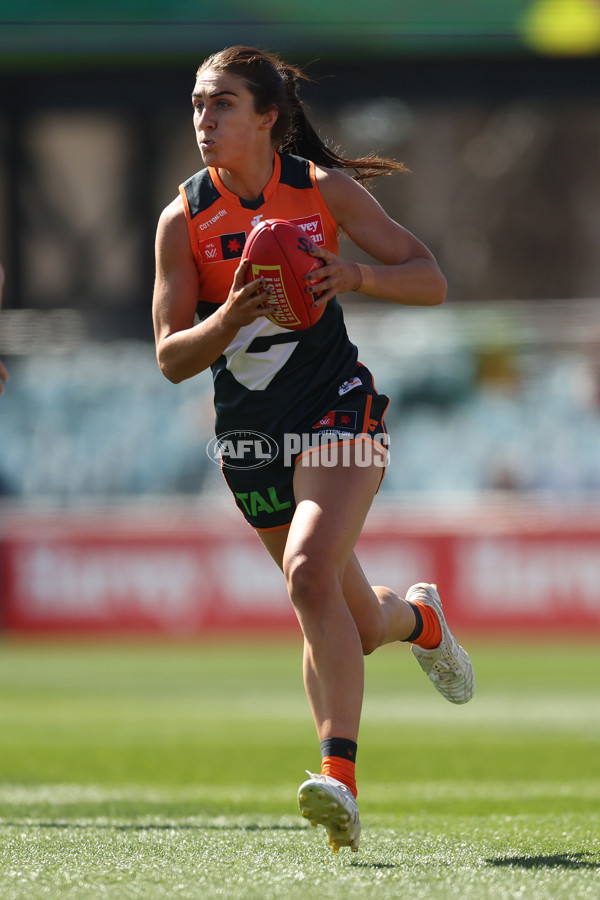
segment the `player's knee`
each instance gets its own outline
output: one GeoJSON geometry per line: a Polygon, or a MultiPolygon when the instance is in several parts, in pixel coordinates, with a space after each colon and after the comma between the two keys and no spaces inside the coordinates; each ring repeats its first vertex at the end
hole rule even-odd
{"type": "Polygon", "coordinates": [[[307,612],[320,609],[332,594],[332,589],[338,580],[335,574],[324,561],[305,554],[298,554],[284,560],[283,568],[289,594],[295,608],[302,611],[307,612]]]}

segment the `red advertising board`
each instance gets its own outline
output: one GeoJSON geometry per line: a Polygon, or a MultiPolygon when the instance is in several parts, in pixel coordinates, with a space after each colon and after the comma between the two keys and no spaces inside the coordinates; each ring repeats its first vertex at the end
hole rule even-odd
{"type": "MultiPolygon", "coordinates": [[[[16,633],[128,633],[195,637],[225,631],[293,631],[298,629],[282,576],[251,529],[236,520],[167,517],[163,511],[154,517],[129,517],[106,512],[88,517],[4,516],[0,537],[0,610],[2,631],[16,633]]],[[[461,517],[374,516],[367,525],[356,550],[370,581],[404,592],[415,581],[438,583],[446,611],[455,630],[493,633],[532,629],[539,633],[600,635],[600,516],[562,516],[480,513],[461,517]]]]}

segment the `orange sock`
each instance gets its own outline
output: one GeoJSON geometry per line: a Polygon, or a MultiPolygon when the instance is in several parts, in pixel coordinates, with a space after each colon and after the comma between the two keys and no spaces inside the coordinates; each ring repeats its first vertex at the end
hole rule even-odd
{"type": "Polygon", "coordinates": [[[346,785],[351,791],[355,799],[357,796],[357,790],[355,772],[355,762],[339,757],[329,756],[322,758],[321,764],[321,774],[331,776],[346,785]]]}
{"type": "Polygon", "coordinates": [[[417,639],[412,642],[425,649],[433,649],[439,646],[442,639],[441,627],[436,612],[430,607],[417,600],[411,602],[417,607],[421,615],[423,624],[422,632],[417,639]]]}

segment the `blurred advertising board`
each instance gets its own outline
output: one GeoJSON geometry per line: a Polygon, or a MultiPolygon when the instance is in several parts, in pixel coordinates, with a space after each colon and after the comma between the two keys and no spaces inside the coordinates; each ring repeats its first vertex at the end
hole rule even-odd
{"type": "MultiPolygon", "coordinates": [[[[249,527],[228,519],[221,525],[195,518],[170,521],[162,514],[152,523],[145,518],[126,519],[105,513],[88,518],[5,517],[0,539],[0,613],[3,633],[26,634],[130,634],[196,638],[221,633],[298,632],[298,626],[286,593],[283,577],[249,527]]],[[[479,514],[462,517],[423,518],[374,516],[367,525],[356,550],[369,580],[404,592],[412,583],[425,580],[438,584],[451,625],[459,632],[561,634],[600,636],[600,516],[488,515],[479,514]]]]}

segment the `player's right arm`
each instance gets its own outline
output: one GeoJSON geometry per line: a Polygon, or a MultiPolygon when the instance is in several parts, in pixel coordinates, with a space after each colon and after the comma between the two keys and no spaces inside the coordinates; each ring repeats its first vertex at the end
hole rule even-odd
{"type": "Polygon", "coordinates": [[[241,327],[268,313],[265,307],[268,299],[257,283],[244,284],[247,261],[242,260],[236,271],[231,289],[225,302],[211,315],[201,322],[194,324],[198,301],[219,302],[220,298],[200,297],[197,268],[191,249],[186,220],[181,198],[177,198],[163,212],[159,221],[156,239],[156,274],[153,301],[153,318],[157,358],[161,371],[171,382],[178,383],[197,374],[210,366],[224,351],[241,327]]]}

